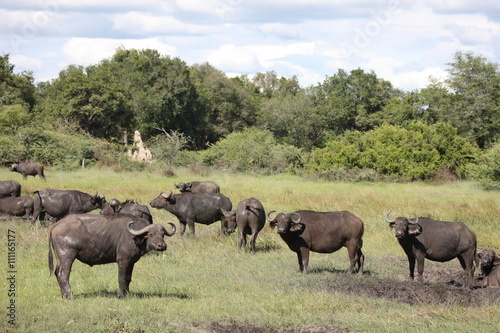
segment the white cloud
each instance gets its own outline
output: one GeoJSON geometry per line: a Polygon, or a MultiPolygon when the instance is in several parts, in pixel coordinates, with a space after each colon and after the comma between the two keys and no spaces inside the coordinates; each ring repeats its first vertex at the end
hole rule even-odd
{"type": "Polygon", "coordinates": [[[209,52],[206,57],[207,60],[210,64],[219,69],[226,72],[241,73],[254,73],[260,71],[262,68],[256,55],[250,48],[244,47],[238,47],[233,44],[226,44],[220,46],[217,50],[209,52]]]}
{"type": "Polygon", "coordinates": [[[62,51],[66,57],[65,59],[68,64],[77,64],[87,66],[85,65],[95,64],[104,59],[113,56],[117,48],[122,47],[126,49],[156,49],[160,54],[177,56],[176,48],[161,42],[156,38],[140,39],[133,40],[131,39],[112,39],[90,38],[71,38],[68,42],[64,44],[62,51]]]}

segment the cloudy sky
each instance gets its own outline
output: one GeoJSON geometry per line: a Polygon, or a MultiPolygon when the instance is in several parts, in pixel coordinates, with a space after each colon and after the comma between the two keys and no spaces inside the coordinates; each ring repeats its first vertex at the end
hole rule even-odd
{"type": "Polygon", "coordinates": [[[295,74],[303,87],[313,85],[336,73],[339,68],[349,71],[358,68],[375,72],[378,77],[391,81],[396,87],[409,91],[427,86],[429,75],[439,78],[446,77],[447,63],[451,62],[456,51],[470,51],[496,63],[500,63],[500,1],[494,0],[140,0],[0,0],[0,54],[8,54],[16,72],[28,70],[33,72],[37,82],[57,78],[59,71],[71,64],[87,66],[112,56],[117,48],[156,49],[163,55],[178,57],[190,65],[207,62],[231,76],[238,74],[251,74],[273,70],[280,76],[290,77],[295,74]]]}

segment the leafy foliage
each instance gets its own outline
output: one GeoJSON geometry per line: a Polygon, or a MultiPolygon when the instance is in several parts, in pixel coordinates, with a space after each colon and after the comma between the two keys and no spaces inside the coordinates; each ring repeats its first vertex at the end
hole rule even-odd
{"type": "Polygon", "coordinates": [[[486,189],[491,190],[500,190],[500,143],[497,143],[483,155],[478,159],[478,165],[471,166],[469,170],[472,176],[472,178],[478,180],[481,186],[486,189]]]}
{"type": "Polygon", "coordinates": [[[456,130],[451,125],[440,123],[430,126],[419,123],[414,123],[407,129],[391,125],[384,125],[376,129],[364,133],[358,132],[351,132],[335,140],[329,141],[324,148],[313,151],[307,168],[316,171],[323,171],[333,168],[343,167],[358,169],[371,169],[390,176],[397,176],[407,180],[424,179],[445,168],[453,171],[457,175],[462,177],[465,173],[466,165],[477,157],[479,153],[479,149],[456,134],[456,130]]]}
{"type": "Polygon", "coordinates": [[[227,136],[201,153],[201,159],[204,164],[237,171],[245,171],[261,169],[267,170],[270,172],[280,172],[288,170],[292,170],[296,167],[301,165],[301,150],[292,146],[284,144],[279,144],[270,132],[253,128],[249,128],[241,132],[232,133],[227,136]]]}

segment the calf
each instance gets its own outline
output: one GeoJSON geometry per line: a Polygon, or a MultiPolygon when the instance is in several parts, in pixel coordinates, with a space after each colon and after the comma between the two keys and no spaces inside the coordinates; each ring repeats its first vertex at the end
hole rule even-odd
{"type": "Polygon", "coordinates": [[[182,182],[178,184],[174,184],[176,188],[178,188],[179,189],[181,193],[187,192],[210,193],[220,193],[220,189],[219,187],[215,182],[211,181],[193,181],[188,183],[184,183],[182,182]]]}
{"type": "Polygon", "coordinates": [[[103,204],[100,213],[106,215],[119,213],[126,214],[130,214],[135,215],[147,220],[151,223],[153,223],[152,216],[148,207],[140,204],[131,200],[126,200],[125,202],[121,202],[116,199],[112,199],[109,203],[107,202],[103,204]]]}
{"type": "Polygon", "coordinates": [[[500,257],[496,254],[494,250],[487,248],[476,254],[480,263],[482,281],[481,282],[481,286],[487,286],[500,287],[500,257]]]}

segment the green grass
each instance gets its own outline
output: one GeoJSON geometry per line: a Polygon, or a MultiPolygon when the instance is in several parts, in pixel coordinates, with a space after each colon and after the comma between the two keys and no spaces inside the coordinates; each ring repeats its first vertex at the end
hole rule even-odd
{"type": "MultiPolygon", "coordinates": [[[[288,175],[262,176],[243,174],[217,173],[202,175],[191,174],[188,170],[176,170],[176,177],[167,177],[154,172],[116,173],[110,170],[82,170],[74,172],[52,172],[49,168],[46,182],[36,178],[23,181],[20,175],[0,169],[0,179],[15,179],[23,185],[23,196],[41,188],[77,189],[90,193],[98,192],[107,198],[132,199],[147,204],[162,191],[174,190],[173,182],[209,179],[215,181],[236,206],[239,201],[253,196],[261,200],[266,210],[289,212],[299,209],[328,210],[350,210],[365,222],[364,248],[366,274],[349,276],[341,271],[348,269],[347,251],[343,249],[331,255],[311,254],[309,275],[299,274],[296,257],[273,230],[266,226],[258,236],[256,255],[237,250],[236,234],[226,237],[219,235],[220,223],[207,226],[197,224],[197,236],[181,238],[179,234],[167,239],[167,252],[144,256],[135,266],[130,296],[123,300],[116,298],[117,280],[117,264],[90,267],[75,261],[70,281],[76,299],[72,301],[62,299],[56,278],[49,275],[47,260],[48,229],[39,227],[31,229],[29,223],[16,220],[1,220],[0,297],[0,331],[39,332],[139,332],[201,332],[215,322],[225,325],[235,323],[270,329],[300,327],[311,325],[367,332],[497,332],[500,328],[495,319],[500,316],[500,306],[486,302],[480,306],[464,306],[460,302],[411,304],[393,299],[344,290],[342,286],[368,285],[386,282],[407,288],[418,288],[419,284],[407,281],[407,261],[383,217],[391,209],[394,216],[420,214],[443,220],[459,220],[465,222],[478,235],[478,248],[489,247],[498,249],[500,195],[496,192],[484,192],[471,183],[453,183],[436,186],[423,183],[404,184],[382,183],[331,183],[288,175]],[[16,328],[7,323],[7,230],[16,231],[16,328]]],[[[426,262],[426,272],[460,271],[458,260],[447,263],[426,262]]],[[[152,210],[156,223],[178,222],[175,217],[163,210],[152,210]]],[[[453,278],[441,275],[436,277],[432,273],[424,288],[437,288],[453,278]]],[[[453,293],[470,292],[457,287],[448,287],[453,293]]]]}

